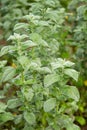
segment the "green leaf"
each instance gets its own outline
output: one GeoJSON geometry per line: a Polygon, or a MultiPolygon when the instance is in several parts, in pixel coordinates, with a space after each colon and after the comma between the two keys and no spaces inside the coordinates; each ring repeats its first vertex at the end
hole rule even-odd
{"type": "Polygon", "coordinates": [[[14,33],[14,35],[12,35],[6,40],[22,40],[29,37],[27,36],[29,35],[24,34],[20,35],[21,34],[14,33]]]}
{"type": "Polygon", "coordinates": [[[55,108],[56,104],[56,99],[55,98],[52,98],[48,99],[48,100],[44,102],[44,111],[47,112],[48,112],[55,108]]]}
{"type": "Polygon", "coordinates": [[[35,33],[31,33],[30,36],[31,40],[39,45],[41,45],[45,47],[48,47],[48,43],[44,40],[42,38],[40,34],[35,33]]]}
{"type": "Polygon", "coordinates": [[[38,45],[30,40],[28,40],[26,41],[22,43],[21,43],[23,50],[28,48],[32,48],[37,46],[38,45]]]}
{"type": "Polygon", "coordinates": [[[56,118],[57,122],[61,125],[59,126],[63,126],[61,127],[64,128],[68,126],[70,124],[72,124],[72,118],[69,117],[69,115],[67,115],[60,113],[62,114],[57,115],[56,118]]]}
{"type": "Polygon", "coordinates": [[[7,105],[3,104],[5,103],[0,102],[0,113],[6,112],[5,111],[5,110],[7,107],[7,105]]]}
{"type": "Polygon", "coordinates": [[[15,76],[16,71],[15,68],[11,67],[6,67],[4,70],[4,71],[2,75],[1,82],[5,82],[11,79],[15,76]]]}
{"type": "Polygon", "coordinates": [[[29,21],[29,20],[33,22],[36,20],[39,20],[40,18],[40,16],[32,14],[31,12],[29,15],[27,15],[23,16],[23,18],[29,21]]]}
{"type": "Polygon", "coordinates": [[[6,65],[7,61],[5,60],[1,61],[0,62],[0,68],[2,68],[6,65]]]}
{"type": "Polygon", "coordinates": [[[68,97],[75,100],[75,101],[79,101],[80,96],[79,93],[78,89],[74,86],[68,86],[62,89],[62,93],[68,97]]]}
{"type": "Polygon", "coordinates": [[[14,27],[14,32],[16,30],[23,29],[27,29],[29,25],[26,23],[17,23],[14,27]]]}
{"type": "Polygon", "coordinates": [[[70,124],[68,127],[68,124],[66,130],[81,130],[80,127],[74,124],[70,124]]]}
{"type": "Polygon", "coordinates": [[[1,49],[0,54],[0,56],[2,56],[6,54],[14,52],[16,49],[16,47],[14,46],[8,45],[10,46],[5,46],[1,49]]]}
{"type": "Polygon", "coordinates": [[[27,67],[28,63],[29,65],[29,61],[28,57],[24,56],[20,56],[19,58],[18,56],[18,61],[22,66],[23,68],[27,67]]]}
{"type": "Polygon", "coordinates": [[[18,115],[17,115],[14,121],[14,122],[16,125],[20,123],[22,120],[22,114],[18,115]]]}
{"type": "Polygon", "coordinates": [[[44,82],[44,86],[47,87],[48,87],[54,83],[59,81],[60,79],[59,75],[55,74],[51,74],[46,76],[45,75],[44,82]]]}
{"type": "Polygon", "coordinates": [[[79,74],[76,70],[72,69],[65,69],[64,72],[65,74],[71,77],[75,80],[78,81],[78,78],[79,74]]]}
{"type": "Polygon", "coordinates": [[[65,61],[64,66],[67,67],[71,67],[76,64],[70,61],[65,61]]]}
{"type": "Polygon", "coordinates": [[[36,122],[36,118],[33,112],[32,113],[25,111],[24,114],[24,118],[28,124],[32,125],[36,122]]]}
{"type": "MultiPolygon", "coordinates": [[[[47,126],[45,130],[51,130],[51,128],[53,127],[49,126],[48,127],[47,126]]],[[[61,129],[56,129],[59,130],[61,129]]]]}
{"type": "MultiPolygon", "coordinates": [[[[34,79],[30,79],[24,82],[26,83],[24,84],[28,85],[32,84],[36,81],[34,79]]],[[[21,84],[22,84],[22,83],[21,82],[21,84]]]]}
{"type": "Polygon", "coordinates": [[[31,101],[34,95],[33,90],[34,89],[30,88],[26,87],[28,88],[24,88],[23,87],[22,92],[27,101],[31,101]]]}
{"type": "Polygon", "coordinates": [[[3,23],[4,28],[7,30],[10,28],[11,22],[7,20],[3,23]]]}
{"type": "Polygon", "coordinates": [[[59,57],[56,61],[51,63],[52,69],[54,70],[58,68],[62,68],[63,66],[64,61],[60,58],[59,57]]]}
{"type": "Polygon", "coordinates": [[[19,0],[19,1],[22,5],[23,6],[27,7],[29,4],[27,1],[28,0],[19,0]]]}
{"type": "Polygon", "coordinates": [[[0,114],[0,121],[2,122],[6,122],[14,119],[13,115],[9,112],[4,112],[6,113],[0,114]]]}
{"type": "Polygon", "coordinates": [[[15,98],[17,99],[12,99],[8,100],[7,105],[8,108],[12,109],[16,108],[21,105],[21,101],[20,103],[19,99],[15,98]]]}
{"type": "Polygon", "coordinates": [[[75,119],[80,125],[85,125],[86,123],[86,119],[84,117],[80,116],[76,116],[75,119]]]}
{"type": "Polygon", "coordinates": [[[68,116],[70,115],[59,114],[61,115],[58,115],[56,119],[60,125],[61,126],[63,127],[61,128],[66,128],[66,130],[80,130],[80,129],[77,125],[73,124],[73,119],[68,116]]]}
{"type": "Polygon", "coordinates": [[[52,0],[46,0],[45,4],[49,6],[55,7],[56,6],[56,2],[52,0]]]}
{"type": "Polygon", "coordinates": [[[39,43],[39,39],[40,41],[42,39],[41,35],[40,35],[37,33],[32,33],[31,32],[30,37],[34,42],[39,43]]]}
{"type": "Polygon", "coordinates": [[[49,25],[48,21],[41,21],[41,19],[38,23],[38,25],[43,26],[49,26],[49,25]]]}
{"type": "Polygon", "coordinates": [[[37,69],[41,67],[41,62],[39,58],[38,58],[35,60],[31,61],[29,67],[30,65],[30,68],[34,70],[39,70],[37,69]]]}
{"type": "Polygon", "coordinates": [[[52,73],[50,69],[47,67],[44,67],[40,68],[36,68],[37,71],[42,74],[47,74],[52,73]]]}
{"type": "Polygon", "coordinates": [[[51,63],[52,69],[54,69],[54,70],[59,68],[70,67],[74,65],[74,63],[70,61],[66,61],[64,58],[64,60],[61,58],[59,58],[55,60],[56,61],[51,63]]]}
{"type": "Polygon", "coordinates": [[[27,126],[27,125],[22,129],[25,130],[34,130],[34,128],[30,126],[27,126]]]}

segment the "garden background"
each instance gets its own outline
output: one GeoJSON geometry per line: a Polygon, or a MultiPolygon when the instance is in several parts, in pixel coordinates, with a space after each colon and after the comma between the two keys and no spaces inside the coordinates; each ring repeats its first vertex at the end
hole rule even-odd
{"type": "Polygon", "coordinates": [[[83,130],[87,130],[87,0],[14,0],[0,0],[0,129],[3,130],[66,130],[79,130],[80,128],[83,130]],[[78,97],[80,92],[80,98],[78,97]],[[72,126],[72,122],[74,123],[72,126]]]}

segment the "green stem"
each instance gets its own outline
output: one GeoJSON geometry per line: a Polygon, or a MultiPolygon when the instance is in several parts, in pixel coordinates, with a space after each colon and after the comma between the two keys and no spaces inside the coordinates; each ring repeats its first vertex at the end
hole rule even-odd
{"type": "Polygon", "coordinates": [[[19,40],[17,41],[18,47],[18,55],[21,56],[22,54],[21,46],[21,42],[19,40]]]}
{"type": "Polygon", "coordinates": [[[22,83],[23,85],[25,81],[23,72],[22,71],[21,76],[22,83]]]}

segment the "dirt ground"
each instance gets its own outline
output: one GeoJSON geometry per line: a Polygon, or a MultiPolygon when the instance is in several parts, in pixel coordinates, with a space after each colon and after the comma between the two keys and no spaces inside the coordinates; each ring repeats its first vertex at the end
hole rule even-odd
{"type": "Polygon", "coordinates": [[[87,130],[87,125],[83,127],[82,128],[81,130],[87,130]]]}

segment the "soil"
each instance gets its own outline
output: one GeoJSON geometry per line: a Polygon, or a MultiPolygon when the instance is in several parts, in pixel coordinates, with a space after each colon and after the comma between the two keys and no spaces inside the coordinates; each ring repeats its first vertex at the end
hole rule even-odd
{"type": "Polygon", "coordinates": [[[87,125],[83,127],[82,128],[81,130],[87,130],[87,125]]]}
{"type": "MultiPolygon", "coordinates": [[[[6,40],[0,40],[0,46],[5,45],[6,45],[6,40]]],[[[3,32],[2,28],[1,30],[0,28],[0,35],[4,35],[3,32]]]]}

